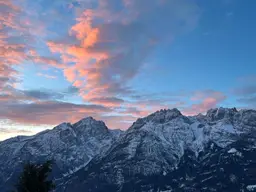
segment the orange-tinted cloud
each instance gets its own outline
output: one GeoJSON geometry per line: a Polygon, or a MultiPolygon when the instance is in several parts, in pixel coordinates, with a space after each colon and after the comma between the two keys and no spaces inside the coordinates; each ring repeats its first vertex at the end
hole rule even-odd
{"type": "Polygon", "coordinates": [[[74,68],[67,68],[65,69],[64,70],[64,74],[68,81],[73,82],[75,81],[76,76],[76,72],[74,68]]]}
{"type": "MultiPolygon", "coordinates": [[[[180,33],[194,29],[198,19],[198,8],[194,2],[176,0],[163,2],[143,0],[138,2],[134,0],[113,0],[109,1],[99,0],[96,7],[78,12],[75,24],[66,31],[69,35],[46,43],[52,55],[41,55],[39,50],[35,47],[37,40],[44,41],[45,30],[45,17],[41,17],[39,23],[35,28],[34,16],[41,13],[31,10],[29,14],[24,17],[25,10],[13,4],[11,0],[0,0],[0,6],[5,6],[9,10],[0,13],[0,86],[5,87],[5,95],[1,95],[3,100],[7,98],[14,102],[16,98],[16,103],[7,103],[0,111],[0,117],[10,119],[21,123],[54,124],[64,121],[77,120],[85,116],[92,115],[108,122],[116,128],[136,119],[135,117],[142,116],[161,108],[173,107],[160,100],[155,101],[148,99],[139,99],[130,103],[131,95],[135,92],[129,85],[130,81],[139,74],[146,59],[159,43],[173,38],[180,33]],[[52,99],[51,95],[41,93],[41,97],[36,92],[19,93],[15,90],[7,90],[8,86],[19,80],[17,73],[14,69],[17,65],[22,65],[27,62],[32,62],[36,64],[51,66],[62,70],[65,77],[71,84],[79,88],[79,94],[88,105],[79,105],[68,103],[53,102],[44,101],[52,99]],[[113,112],[119,113],[118,108],[123,108],[122,117],[107,116],[103,113],[113,112]],[[19,39],[14,43],[9,38],[19,39]],[[19,34],[14,38],[9,34],[19,34]],[[5,109],[6,113],[1,111],[5,109]]],[[[63,15],[58,18],[57,9],[46,12],[42,11],[43,15],[52,11],[56,17],[50,18],[48,22],[59,20],[66,22],[63,15]]],[[[62,1],[53,1],[53,4],[62,3],[62,1]]],[[[27,1],[27,5],[33,2],[27,1]]]]}
{"type": "Polygon", "coordinates": [[[34,45],[37,38],[35,38],[33,32],[35,31],[35,27],[31,23],[26,11],[13,1],[11,0],[0,0],[0,78],[2,79],[0,82],[0,90],[2,94],[6,94],[8,87],[15,87],[18,81],[19,82],[23,80],[19,78],[18,72],[14,68],[18,65],[22,65],[28,62],[38,63],[36,64],[51,66],[57,68],[63,68],[64,66],[60,64],[58,60],[54,58],[44,56],[40,56],[34,48],[34,45]]]}
{"type": "Polygon", "coordinates": [[[109,97],[110,98],[119,95],[123,95],[130,91],[127,85],[130,80],[138,74],[144,60],[148,54],[158,43],[161,39],[165,40],[169,35],[174,36],[179,31],[190,30],[195,26],[198,18],[197,5],[188,1],[181,2],[176,0],[171,2],[159,3],[144,1],[141,3],[132,0],[126,1],[110,1],[98,0],[98,6],[94,9],[87,9],[83,11],[76,20],[76,24],[72,26],[69,32],[70,36],[75,37],[76,40],[75,44],[62,42],[58,43],[52,41],[48,43],[49,48],[52,52],[61,54],[62,61],[70,64],[64,71],[67,80],[78,86],[81,91],[81,96],[87,101],[98,103],[97,98],[109,97]],[[182,27],[176,24],[181,22],[186,24],[182,27]],[[151,18],[157,26],[152,27],[151,18]],[[147,5],[146,8],[140,5],[147,5]],[[152,43],[153,39],[155,43],[152,43]]]}
{"type": "Polygon", "coordinates": [[[41,64],[48,66],[54,67],[57,68],[64,68],[65,66],[66,65],[62,64],[56,59],[42,56],[33,56],[35,57],[31,57],[30,60],[36,63],[41,64]]]}
{"type": "Polygon", "coordinates": [[[83,81],[77,80],[73,83],[73,87],[74,86],[78,88],[84,87],[83,86],[83,81]]]}

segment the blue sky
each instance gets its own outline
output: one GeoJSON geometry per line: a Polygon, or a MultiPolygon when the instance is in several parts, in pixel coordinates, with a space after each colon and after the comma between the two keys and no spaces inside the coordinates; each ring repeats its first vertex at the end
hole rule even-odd
{"type": "Polygon", "coordinates": [[[16,0],[0,1],[0,68],[0,102],[3,107],[0,111],[0,140],[19,134],[32,134],[41,130],[52,127],[64,121],[73,122],[89,115],[104,121],[111,128],[118,128],[125,129],[139,117],[147,115],[162,108],[177,108],[187,115],[194,115],[198,113],[205,113],[208,109],[221,106],[243,108],[256,108],[256,56],[255,51],[256,35],[256,3],[252,0],[243,1],[239,0],[170,0],[137,1],[133,0],[104,0],[90,1],[84,0],[52,1],[46,0],[24,1],[18,4],[16,0]]]}

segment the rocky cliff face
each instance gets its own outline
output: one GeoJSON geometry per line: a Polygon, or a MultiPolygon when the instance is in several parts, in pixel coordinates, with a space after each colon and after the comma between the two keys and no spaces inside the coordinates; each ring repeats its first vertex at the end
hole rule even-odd
{"type": "Polygon", "coordinates": [[[100,157],[94,159],[84,168],[69,177],[59,186],[60,191],[85,191],[104,191],[107,189],[113,191],[178,191],[246,191],[248,186],[254,186],[256,177],[256,171],[253,167],[256,162],[255,144],[256,112],[252,110],[243,110],[238,112],[236,109],[228,109],[221,108],[211,110],[205,115],[200,115],[193,117],[187,117],[182,115],[177,109],[169,110],[161,110],[147,117],[137,120],[111,147],[105,154],[100,157]]]}
{"type": "Polygon", "coordinates": [[[51,130],[47,130],[36,135],[27,137],[23,136],[19,136],[2,142],[0,142],[0,189],[10,189],[13,185],[18,175],[22,168],[22,165],[28,161],[35,162],[41,162],[50,159],[54,159],[54,172],[53,177],[57,180],[74,172],[87,165],[93,157],[109,149],[119,135],[114,132],[116,131],[109,130],[102,121],[97,121],[90,117],[88,117],[74,124],[66,123],[61,124],[51,130]]]}
{"type": "Polygon", "coordinates": [[[24,160],[30,159],[34,161],[43,160],[50,157],[56,159],[56,167],[54,175],[57,185],[57,192],[110,191],[120,191],[124,192],[139,191],[225,191],[256,191],[256,110],[244,110],[238,111],[234,109],[219,108],[209,110],[206,115],[199,115],[191,117],[184,116],[176,109],[158,111],[144,118],[139,119],[124,133],[109,131],[102,121],[96,121],[91,118],[84,119],[73,125],[69,124],[62,124],[53,129],[31,137],[18,137],[0,143],[0,171],[2,186],[7,186],[9,180],[13,180],[16,172],[24,160]]]}

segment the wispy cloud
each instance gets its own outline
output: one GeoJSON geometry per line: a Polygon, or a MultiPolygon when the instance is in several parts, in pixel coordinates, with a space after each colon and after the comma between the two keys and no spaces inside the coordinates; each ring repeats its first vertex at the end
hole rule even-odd
{"type": "Polygon", "coordinates": [[[40,55],[35,49],[35,44],[37,43],[39,35],[38,33],[34,33],[37,28],[33,25],[35,21],[30,17],[29,12],[22,7],[23,1],[19,5],[17,2],[10,0],[1,0],[0,3],[0,61],[0,85],[1,93],[7,94],[8,90],[10,86],[14,88],[17,82],[21,81],[18,71],[16,70],[17,66],[20,66],[28,62],[30,62],[41,65],[48,65],[53,67],[62,68],[63,66],[57,58],[46,56],[40,55]]]}
{"type": "Polygon", "coordinates": [[[239,81],[247,84],[253,84],[251,83],[256,82],[256,74],[252,75],[250,75],[244,76],[239,78],[239,81]]]}
{"type": "Polygon", "coordinates": [[[112,107],[119,106],[125,102],[123,99],[121,99],[114,97],[101,97],[97,98],[94,98],[90,100],[90,102],[98,104],[107,106],[112,107]]]}
{"type": "Polygon", "coordinates": [[[98,105],[75,104],[71,103],[64,102],[50,101],[40,101],[42,102],[30,103],[1,103],[0,116],[1,119],[9,119],[18,123],[31,124],[38,125],[42,124],[53,125],[61,123],[59,122],[68,121],[66,122],[77,120],[80,118],[88,116],[94,116],[98,114],[102,114],[106,112],[111,112],[108,108],[98,105]]]}
{"type": "Polygon", "coordinates": [[[56,76],[50,75],[42,73],[37,73],[38,76],[44,77],[48,79],[55,79],[58,77],[56,76]]]}
{"type": "Polygon", "coordinates": [[[15,133],[24,134],[31,134],[32,132],[32,131],[20,129],[8,128],[0,128],[0,134],[10,134],[14,133],[17,134],[15,133]]]}
{"type": "Polygon", "coordinates": [[[244,103],[249,105],[248,106],[252,107],[256,107],[256,95],[253,96],[245,97],[238,99],[238,102],[244,103]]]}
{"type": "MultiPolygon", "coordinates": [[[[16,1],[8,0],[0,0],[0,92],[0,118],[6,119],[25,124],[56,124],[63,121],[74,121],[85,116],[91,115],[107,121],[110,127],[123,127],[140,116],[144,116],[162,108],[168,108],[179,107],[189,114],[201,112],[205,112],[208,108],[216,107],[220,102],[224,101],[226,97],[223,93],[211,90],[195,92],[190,100],[194,103],[189,105],[184,97],[190,98],[190,92],[183,95],[153,94],[146,94],[132,88],[131,82],[141,71],[147,60],[151,55],[162,43],[171,42],[178,36],[191,31],[197,26],[200,14],[200,10],[195,1],[183,0],[162,1],[136,0],[101,0],[93,1],[80,0],[75,2],[71,0],[65,1],[60,0],[52,1],[48,0],[42,1],[38,0],[32,1],[25,0],[18,5],[16,1]],[[72,86],[65,90],[37,89],[18,89],[14,84],[21,81],[17,68],[27,63],[32,63],[39,66],[46,66],[58,69],[72,86]],[[82,98],[85,103],[81,104],[65,102],[65,98],[75,94],[82,98]],[[50,29],[61,26],[66,26],[57,32],[50,29]]],[[[57,77],[46,73],[36,73],[39,76],[54,80],[57,77]]]]}
{"type": "Polygon", "coordinates": [[[11,127],[13,128],[0,128],[0,141],[5,140],[5,139],[19,135],[32,135],[36,133],[29,130],[27,130],[15,128],[11,127]]]}
{"type": "Polygon", "coordinates": [[[38,89],[22,90],[16,89],[12,87],[5,88],[6,92],[0,94],[0,101],[17,102],[35,102],[43,100],[62,100],[68,97],[73,96],[78,93],[79,90],[75,87],[74,86],[70,86],[65,89],[60,90],[42,89],[38,89]]]}
{"type": "Polygon", "coordinates": [[[85,9],[76,20],[77,22],[70,30],[70,36],[76,38],[76,43],[74,44],[52,41],[48,42],[48,46],[53,53],[60,53],[63,63],[76,63],[63,70],[67,80],[73,83],[79,87],[85,101],[99,103],[99,98],[107,97],[111,98],[126,94],[130,91],[127,83],[136,76],[143,65],[145,60],[152,50],[157,46],[159,42],[173,39],[177,35],[193,29],[197,23],[199,15],[199,10],[196,4],[190,1],[141,1],[139,2],[131,0],[127,1],[115,1],[117,0],[107,1],[99,0],[97,8],[91,9],[85,9]],[[82,81],[87,82],[82,85],[82,81]],[[154,21],[154,26],[151,25],[154,21]],[[183,25],[178,24],[183,22],[183,25]]]}
{"type": "MultiPolygon", "coordinates": [[[[233,92],[237,98],[237,100],[239,103],[246,104],[246,106],[244,107],[251,108],[255,108],[256,106],[256,86],[254,85],[244,85],[243,87],[237,88],[233,90],[233,92]]],[[[252,83],[251,81],[250,84],[252,83]]]]}
{"type": "Polygon", "coordinates": [[[58,92],[43,90],[45,91],[41,90],[24,90],[26,91],[22,91],[22,92],[26,98],[28,98],[33,99],[31,98],[42,100],[55,100],[62,99],[64,98],[64,94],[58,92]]]}
{"type": "Polygon", "coordinates": [[[235,94],[239,96],[246,96],[254,94],[256,94],[256,85],[245,85],[245,86],[238,88],[234,89],[233,92],[235,94]]]}

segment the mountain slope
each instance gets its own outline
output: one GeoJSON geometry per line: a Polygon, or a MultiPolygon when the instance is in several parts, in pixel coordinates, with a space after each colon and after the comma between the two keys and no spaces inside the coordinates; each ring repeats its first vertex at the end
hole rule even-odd
{"type": "Polygon", "coordinates": [[[58,190],[67,192],[74,191],[121,191],[125,192],[138,191],[158,191],[162,190],[179,191],[246,191],[251,190],[256,182],[256,169],[255,171],[256,155],[255,135],[256,131],[256,111],[252,110],[241,110],[220,108],[209,110],[206,115],[200,115],[192,117],[184,117],[177,109],[169,110],[161,110],[147,117],[137,120],[111,147],[108,151],[101,156],[94,159],[85,167],[66,178],[59,186],[58,190]]]}
{"type": "Polygon", "coordinates": [[[256,110],[242,110],[219,108],[209,110],[206,115],[200,115],[189,117],[183,115],[176,109],[158,111],[144,118],[139,119],[125,132],[109,130],[102,121],[97,121],[90,117],[83,119],[75,124],[63,123],[53,129],[42,132],[34,136],[27,137],[21,136],[0,142],[0,186],[1,192],[9,191],[15,182],[23,164],[27,161],[38,162],[50,159],[55,159],[53,177],[57,185],[57,192],[112,191],[128,192],[137,191],[184,191],[189,192],[198,191],[232,191],[236,192],[249,191],[256,191],[256,110]]]}
{"type": "Polygon", "coordinates": [[[85,166],[93,157],[107,150],[120,134],[110,130],[109,130],[102,121],[97,121],[90,117],[88,117],[72,125],[69,123],[63,123],[51,130],[47,130],[36,135],[27,137],[23,136],[19,136],[2,142],[0,142],[0,187],[1,191],[10,190],[22,168],[22,166],[26,161],[39,162],[49,159],[54,159],[53,177],[57,180],[74,172],[85,166]]]}

